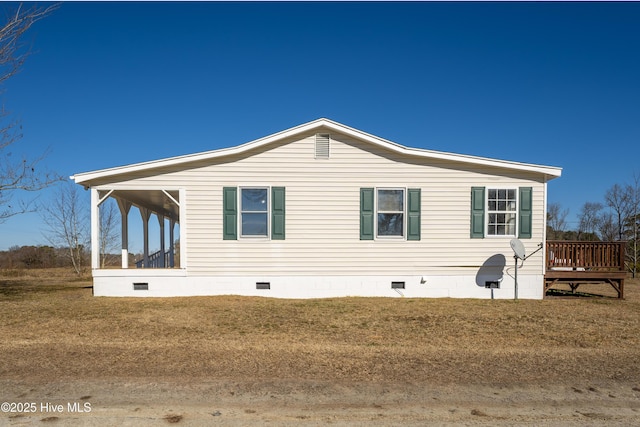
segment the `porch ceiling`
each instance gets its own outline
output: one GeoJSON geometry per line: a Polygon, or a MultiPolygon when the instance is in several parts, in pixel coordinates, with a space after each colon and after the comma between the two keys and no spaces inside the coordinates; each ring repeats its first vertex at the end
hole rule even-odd
{"type": "MultiPolygon", "coordinates": [[[[146,208],[156,213],[175,220],[179,222],[179,206],[162,190],[115,190],[109,196],[126,201],[139,208],[146,208]]],[[[179,203],[179,192],[164,190],[168,193],[179,203]]]]}

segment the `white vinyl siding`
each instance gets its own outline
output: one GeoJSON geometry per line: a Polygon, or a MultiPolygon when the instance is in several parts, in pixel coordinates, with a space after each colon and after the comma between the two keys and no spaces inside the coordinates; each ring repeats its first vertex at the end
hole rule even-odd
{"type": "MultiPolygon", "coordinates": [[[[438,275],[475,274],[491,254],[502,253],[508,256],[511,252],[508,238],[470,239],[470,204],[469,189],[473,186],[504,188],[532,187],[533,225],[531,242],[544,241],[544,183],[540,174],[524,171],[507,172],[486,166],[444,160],[412,157],[339,134],[331,133],[331,158],[321,162],[315,159],[316,131],[305,136],[279,141],[249,152],[190,164],[188,168],[174,166],[145,177],[145,172],[128,175],[129,180],[110,184],[110,188],[158,188],[176,186],[186,187],[188,213],[180,220],[187,225],[181,239],[188,239],[189,276],[322,276],[330,272],[334,275],[360,275],[427,274],[438,275]],[[223,240],[223,187],[253,187],[257,184],[286,187],[286,240],[253,239],[223,240]],[[364,187],[381,188],[416,188],[421,190],[421,240],[411,242],[401,239],[360,240],[359,219],[360,189],[364,187]]],[[[542,273],[541,252],[522,267],[522,273],[542,273]]]]}

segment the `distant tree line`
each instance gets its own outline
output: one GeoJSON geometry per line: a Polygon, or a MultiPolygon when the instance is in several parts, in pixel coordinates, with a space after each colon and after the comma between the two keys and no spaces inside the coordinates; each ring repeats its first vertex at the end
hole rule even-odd
{"type": "Polygon", "coordinates": [[[549,204],[547,212],[547,240],[603,241],[627,241],[626,263],[629,270],[636,276],[638,266],[640,223],[640,176],[634,175],[633,182],[625,184],[615,184],[606,191],[603,202],[587,202],[582,206],[578,215],[578,225],[576,229],[568,229],[566,220],[570,209],[565,209],[558,203],[549,204]]]}
{"type": "MultiPolygon", "coordinates": [[[[71,251],[65,247],[55,247],[46,245],[26,246],[14,246],[5,251],[0,251],[0,269],[28,269],[51,268],[68,268],[73,269],[78,273],[85,272],[90,265],[90,251],[83,247],[78,250],[74,251],[74,260],[70,256],[71,251]]],[[[101,267],[120,267],[121,263],[120,254],[103,254],[101,257],[101,267]]],[[[141,254],[130,254],[129,266],[135,266],[136,259],[141,258],[141,254]]]]}
{"type": "MultiPolygon", "coordinates": [[[[36,246],[14,246],[5,251],[0,251],[0,269],[22,269],[43,268],[72,267],[72,263],[69,257],[67,248],[55,248],[51,246],[41,245],[36,246]]],[[[88,254],[85,254],[85,265],[88,265],[88,254]]]]}

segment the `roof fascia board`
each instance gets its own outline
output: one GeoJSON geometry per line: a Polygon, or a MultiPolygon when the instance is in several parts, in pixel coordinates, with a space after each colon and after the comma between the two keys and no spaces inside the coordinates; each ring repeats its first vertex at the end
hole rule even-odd
{"type": "Polygon", "coordinates": [[[236,146],[192,154],[151,161],[76,174],[70,177],[78,184],[100,178],[141,171],[155,168],[166,167],[239,154],[277,141],[322,128],[326,128],[385,148],[405,155],[482,165],[487,166],[540,173],[552,179],[561,175],[562,168],[501,160],[415,148],[410,148],[327,119],[321,118],[259,139],[236,146]]]}
{"type": "Polygon", "coordinates": [[[501,168],[513,169],[540,173],[554,177],[560,177],[562,169],[558,167],[548,166],[488,158],[468,155],[408,147],[349,127],[326,119],[324,119],[327,123],[327,127],[332,127],[337,131],[348,134],[351,136],[361,139],[397,152],[401,154],[444,160],[455,162],[461,162],[501,168]]]}
{"type": "Polygon", "coordinates": [[[282,139],[317,128],[322,119],[304,124],[249,142],[236,146],[180,156],[122,166],[81,173],[76,174],[70,177],[78,184],[95,179],[109,176],[123,174],[151,169],[176,165],[238,154],[266,145],[277,140],[282,139]]]}

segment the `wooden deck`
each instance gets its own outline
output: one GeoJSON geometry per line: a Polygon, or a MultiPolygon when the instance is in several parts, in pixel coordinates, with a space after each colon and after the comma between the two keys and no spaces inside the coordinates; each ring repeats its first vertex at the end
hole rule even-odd
{"type": "Polygon", "coordinates": [[[624,298],[624,281],[627,275],[624,264],[626,242],[619,241],[611,242],[551,241],[547,241],[546,246],[547,263],[544,284],[545,292],[555,285],[561,283],[567,283],[574,293],[581,284],[592,283],[602,283],[611,285],[617,293],[619,298],[624,298]]]}

